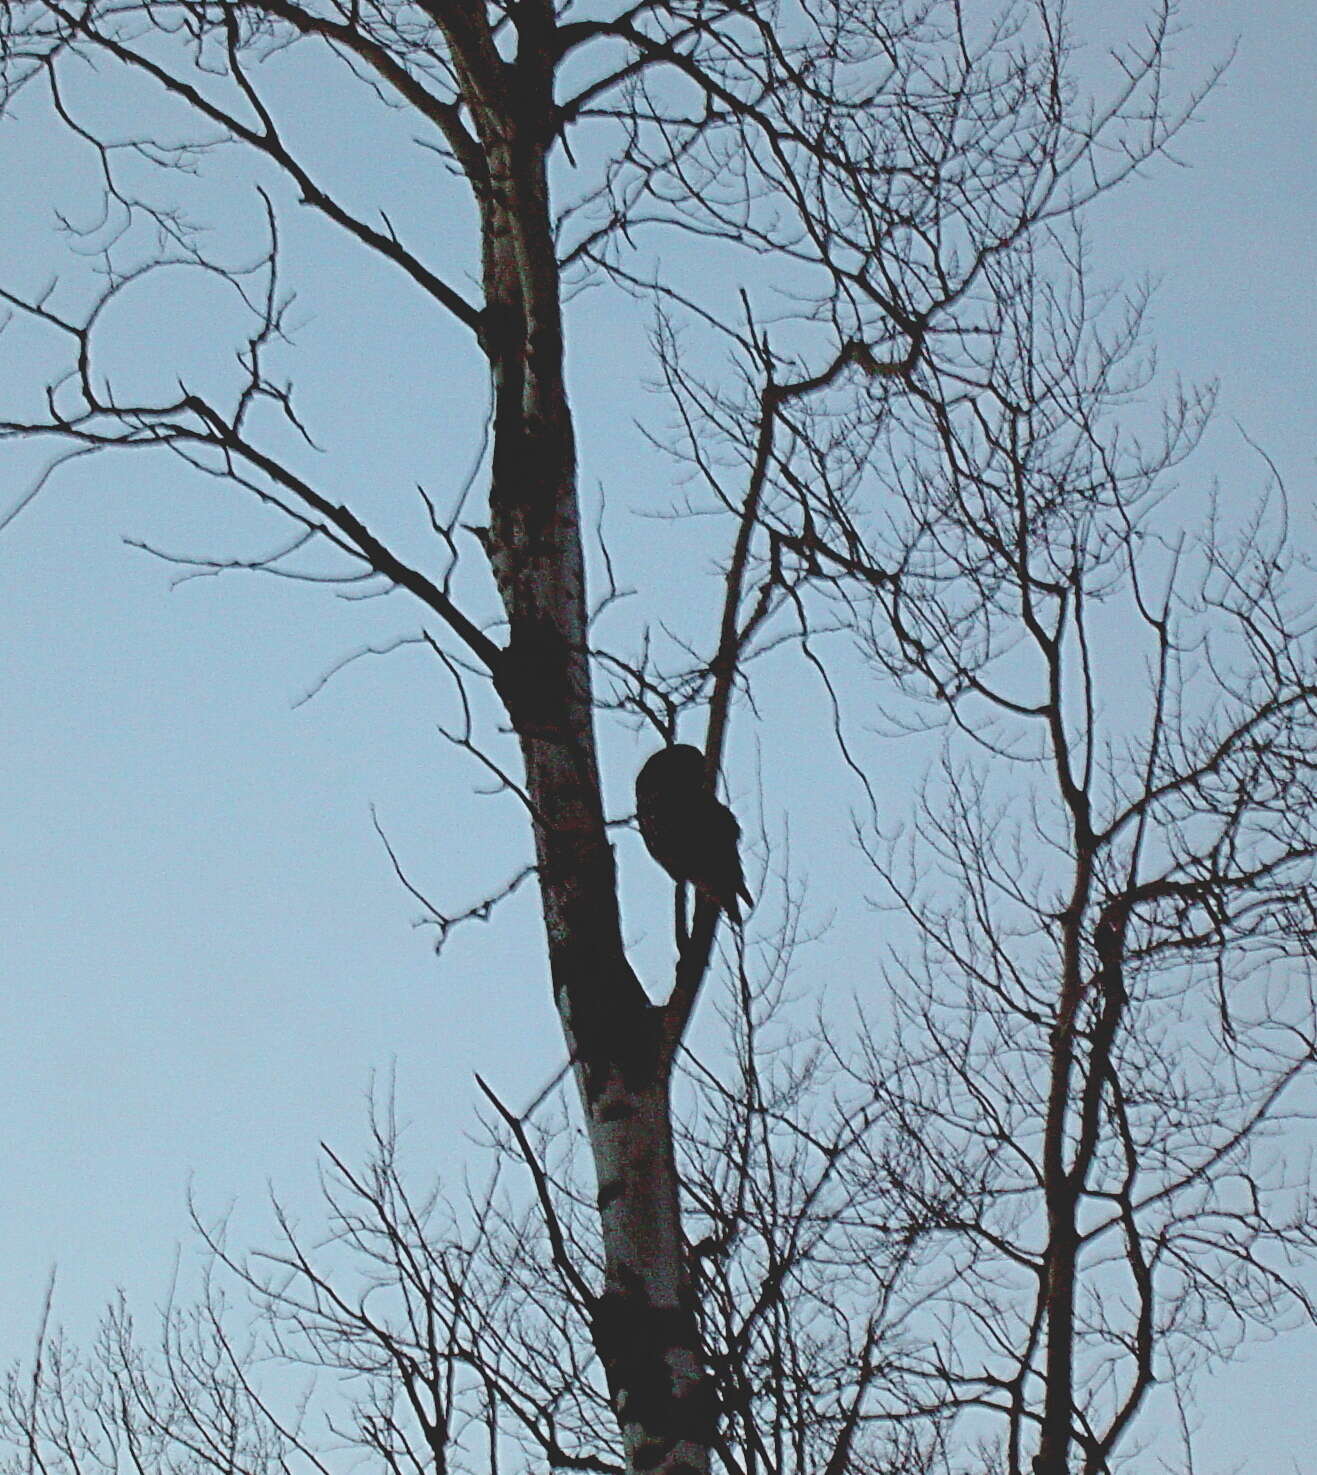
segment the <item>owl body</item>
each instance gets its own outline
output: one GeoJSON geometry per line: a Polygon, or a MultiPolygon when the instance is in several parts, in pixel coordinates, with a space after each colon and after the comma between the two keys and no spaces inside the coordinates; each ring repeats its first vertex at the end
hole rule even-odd
{"type": "Polygon", "coordinates": [[[719,801],[706,779],[703,754],[690,744],[677,744],[661,749],[648,759],[636,779],[637,817],[641,835],[650,853],[675,881],[693,885],[738,923],[742,917],[738,897],[750,903],[739,855],[740,827],[730,809],[719,801]]]}

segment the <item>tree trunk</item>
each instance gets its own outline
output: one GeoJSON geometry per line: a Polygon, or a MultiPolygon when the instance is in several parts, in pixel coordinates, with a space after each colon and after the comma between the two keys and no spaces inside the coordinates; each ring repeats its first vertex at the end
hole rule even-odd
{"type": "Polygon", "coordinates": [[[1033,1462],[1033,1475],[1068,1475],[1074,1399],[1073,1376],[1075,1272],[1078,1249],[1077,1205],[1080,1183],[1066,1161],[1067,1126],[1072,1112],[1072,1087],[1075,1065],[1075,1024],[1084,991],[1081,957],[1081,921],[1092,884],[1091,867],[1083,849],[1064,926],[1062,982],[1057,1015],[1051,1038],[1051,1067],[1043,1149],[1043,1184],[1048,1218],[1043,1303],[1046,1340],[1043,1403],[1038,1451],[1033,1462]]]}
{"type": "Polygon", "coordinates": [[[508,619],[510,637],[493,676],[520,740],[534,824],[539,880],[553,985],[581,1095],[597,1177],[605,1272],[605,1290],[593,1308],[595,1336],[632,1471],[706,1472],[715,1420],[685,1260],[668,1098],[668,1056],[660,1047],[660,1012],[651,1006],[624,953],[617,902],[614,858],[605,828],[597,767],[573,427],[565,384],[560,293],[545,166],[549,134],[553,12],[543,9],[537,39],[523,10],[517,62],[502,62],[489,37],[483,12],[471,11],[450,32],[480,143],[483,170],[473,181],[481,214],[485,299],[482,340],[493,374],[495,405],[488,551],[508,619]]]}

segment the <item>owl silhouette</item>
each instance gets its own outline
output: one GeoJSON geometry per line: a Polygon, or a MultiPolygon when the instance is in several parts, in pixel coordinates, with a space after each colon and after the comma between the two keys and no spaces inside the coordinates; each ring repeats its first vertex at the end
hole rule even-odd
{"type": "Polygon", "coordinates": [[[641,835],[650,854],[677,883],[690,883],[738,924],[741,920],[740,900],[753,904],[745,884],[739,852],[740,826],[730,809],[718,799],[705,775],[704,757],[698,748],[688,744],[673,744],[657,751],[645,762],[636,779],[637,818],[641,835]]]}

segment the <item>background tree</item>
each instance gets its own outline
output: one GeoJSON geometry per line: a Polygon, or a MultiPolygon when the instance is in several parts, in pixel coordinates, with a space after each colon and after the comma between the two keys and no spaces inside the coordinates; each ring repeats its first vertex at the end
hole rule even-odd
{"type": "MultiPolygon", "coordinates": [[[[974,22],[954,7],[642,7],[304,6],[9,6],[4,53],[9,103],[40,91],[102,168],[106,215],[91,232],[91,270],[3,294],[54,364],[42,397],[3,420],[8,437],[54,437],[70,449],[171,452],[194,474],[234,483],[292,520],[292,540],[241,561],[188,555],[205,572],[240,566],[407,592],[428,612],[427,646],[453,686],[453,740],[522,800],[531,828],[550,972],[589,1141],[592,1183],[546,1167],[520,1116],[492,1103],[530,1169],[546,1237],[520,1273],[529,1230],[488,1199],[475,1230],[435,1245],[394,1189],[387,1132],[371,1180],[344,1180],[369,1217],[334,1212],[385,1263],[406,1331],[340,1296],[290,1233],[276,1282],[231,1262],[264,1301],[280,1351],[290,1328],[331,1365],[374,1377],[357,1433],[385,1461],[445,1462],[459,1411],[488,1431],[491,1464],[507,1422],[551,1463],[610,1468],[925,1466],[961,1461],[960,1411],[1004,1417],[1009,1468],[1104,1470],[1197,1301],[1244,1312],[1302,1292],[1265,1254],[1311,1242],[1306,1210],[1282,1217],[1246,1165],[1247,1140],[1312,1056],[1311,964],[1311,668],[1302,619],[1278,593],[1284,549],[1233,554],[1214,536],[1194,587],[1152,523],[1158,480],[1195,440],[1202,405],[1173,405],[1161,444],[1132,444],[1110,417],[1141,384],[1120,377],[1138,342],[1138,309],[1111,325],[1089,283],[1079,217],[1170,143],[1197,101],[1166,102],[1167,8],[1118,57],[1115,85],[1093,103],[1075,70],[1063,16],[1044,7],[974,22]],[[800,1065],[767,1091],[752,1036],[757,1000],[784,962],[737,953],[740,1069],[688,1121],[679,1170],[672,1077],[713,952],[717,910],[700,902],[669,983],[642,988],[623,943],[594,726],[601,709],[673,737],[678,715],[701,712],[709,777],[719,770],[734,692],[753,698],[768,655],[795,648],[835,702],[857,667],[819,641],[849,633],[880,673],[883,719],[904,722],[909,699],[931,700],[952,736],[921,830],[955,885],[930,901],[874,843],[881,876],[933,950],[898,993],[906,1027],[832,1066],[854,1093],[827,1133],[809,1130],[800,1065]],[[422,526],[343,493],[300,406],[283,241],[309,211],[462,329],[470,371],[490,384],[487,526],[421,493],[422,526]],[[589,598],[564,350],[564,289],[607,280],[654,302],[656,361],[676,412],[672,442],[694,495],[723,516],[719,604],[710,628],[667,637],[662,607],[619,630],[589,598]],[[443,199],[465,211],[478,290],[388,207],[331,183],[334,150],[300,132],[289,83],[320,84],[330,60],[347,65],[346,96],[403,115],[443,199]],[[114,367],[116,315],[172,271],[237,290],[237,380],[185,368],[140,391],[114,367]],[[256,162],[266,245],[255,261],[220,252],[158,188],[206,183],[232,144],[256,162]],[[1094,639],[1119,588],[1128,589],[1155,658],[1148,710],[1105,711],[1094,639]],[[1198,960],[1232,982],[1235,954],[1257,956],[1282,980],[1240,1008],[1226,984],[1187,1069],[1158,1046],[1168,990],[1199,1003],[1198,960]],[[1019,762],[1051,775],[1055,797],[1035,800],[1036,839],[997,816],[1019,762]],[[1234,648],[1205,647],[1205,678],[1185,669],[1179,623],[1208,611],[1234,648]],[[117,132],[108,133],[78,90],[89,59],[114,77],[117,132]],[[992,757],[990,780],[958,751],[960,731],[992,757]],[[314,548],[346,560],[327,570],[295,561],[314,548]],[[1225,1058],[1231,1087],[1204,1099],[1225,1058]]],[[[118,1317],[80,1399],[106,1437],[223,1451],[233,1467],[315,1448],[255,1394],[214,1302],[169,1321],[160,1374],[140,1363],[118,1317]]],[[[10,1402],[25,1447],[96,1458],[98,1434],[65,1433],[65,1360],[10,1402]]],[[[838,703],[839,747],[863,782],[868,769],[838,703]]]]}

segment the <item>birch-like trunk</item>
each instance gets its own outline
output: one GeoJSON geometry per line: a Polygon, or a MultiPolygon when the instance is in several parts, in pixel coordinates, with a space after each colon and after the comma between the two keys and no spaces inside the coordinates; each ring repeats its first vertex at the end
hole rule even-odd
{"type": "Polygon", "coordinates": [[[621,1429],[629,1468],[637,1472],[707,1472],[715,1418],[686,1267],[668,1095],[670,1050],[662,1048],[658,1018],[624,955],[613,857],[604,822],[596,755],[573,426],[565,384],[560,289],[548,196],[546,156],[551,134],[554,18],[551,6],[532,0],[518,12],[518,57],[506,62],[496,51],[483,7],[454,7],[447,28],[476,134],[479,167],[468,166],[481,214],[485,300],[482,340],[493,374],[495,401],[490,523],[487,546],[508,620],[508,642],[494,678],[520,740],[534,825],[539,880],[554,993],[581,1093],[598,1186],[606,1285],[594,1308],[594,1335],[621,1429]]]}

